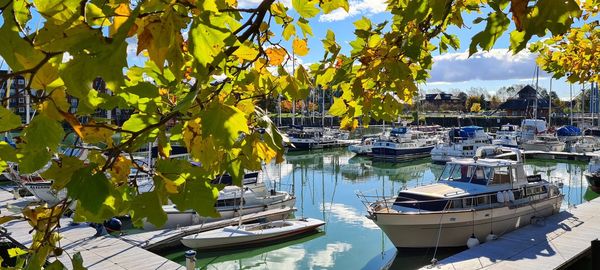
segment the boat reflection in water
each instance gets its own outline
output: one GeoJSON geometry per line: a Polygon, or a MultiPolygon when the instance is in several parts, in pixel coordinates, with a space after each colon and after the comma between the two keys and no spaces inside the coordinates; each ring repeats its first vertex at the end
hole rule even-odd
{"type": "MultiPolygon", "coordinates": [[[[374,192],[388,196],[396,196],[403,187],[409,188],[429,183],[440,177],[443,166],[430,164],[430,159],[424,159],[399,165],[382,162],[373,162],[367,158],[354,158],[354,154],[344,149],[327,149],[311,152],[305,151],[286,154],[286,161],[282,164],[267,164],[263,170],[265,179],[276,183],[277,189],[293,192],[296,197],[297,216],[317,218],[326,221],[326,234],[318,234],[271,246],[245,250],[218,252],[198,252],[197,268],[202,269],[334,269],[381,269],[387,265],[391,269],[416,269],[430,264],[435,249],[421,249],[410,251],[400,249],[396,252],[395,246],[373,221],[364,217],[367,213],[360,201],[356,199],[355,191],[374,192]]],[[[561,192],[565,198],[562,209],[591,199],[597,195],[587,189],[587,184],[583,175],[587,163],[562,160],[551,160],[527,159],[524,169],[526,174],[540,174],[545,179],[563,178],[565,182],[561,192]]],[[[161,254],[185,266],[184,249],[176,251],[169,250],[161,254]]],[[[440,260],[461,250],[438,248],[435,257],[440,260]]]]}

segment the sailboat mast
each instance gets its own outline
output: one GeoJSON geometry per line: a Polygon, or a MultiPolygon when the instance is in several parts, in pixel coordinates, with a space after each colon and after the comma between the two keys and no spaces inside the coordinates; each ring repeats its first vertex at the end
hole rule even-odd
{"type": "MultiPolygon", "coordinates": [[[[296,104],[295,99],[292,99],[292,126],[295,125],[296,108],[296,104]]],[[[292,73],[295,77],[295,56],[293,46],[292,47],[292,73]]]]}
{"type": "Polygon", "coordinates": [[[572,127],[573,123],[573,104],[572,87],[572,83],[569,83],[570,87],[570,124],[572,127]]]}
{"type": "Polygon", "coordinates": [[[548,127],[552,126],[551,125],[551,121],[552,113],[551,115],[552,103],[552,78],[550,78],[550,89],[548,94],[549,100],[548,98],[549,102],[548,119],[548,127]]]}
{"type": "Polygon", "coordinates": [[[322,86],[318,86],[320,89],[322,93],[322,108],[321,117],[322,127],[324,127],[325,119],[325,91],[323,87],[322,86]]]}
{"type": "Polygon", "coordinates": [[[533,118],[536,119],[537,119],[538,99],[537,95],[539,90],[538,88],[539,76],[539,68],[540,67],[536,66],[536,79],[535,96],[535,100],[533,105],[534,113],[533,118]]]}

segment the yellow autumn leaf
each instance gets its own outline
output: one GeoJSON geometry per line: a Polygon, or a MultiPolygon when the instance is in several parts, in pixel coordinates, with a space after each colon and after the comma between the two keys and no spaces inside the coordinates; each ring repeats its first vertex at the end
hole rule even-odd
{"type": "Polygon", "coordinates": [[[242,45],[232,54],[242,60],[247,60],[251,61],[255,59],[259,53],[258,50],[252,47],[246,45],[242,45]]]}
{"type": "Polygon", "coordinates": [[[281,64],[284,60],[286,55],[286,53],[285,49],[281,48],[269,48],[265,50],[265,52],[269,59],[269,64],[273,66],[277,66],[281,64]]]}
{"type": "Polygon", "coordinates": [[[126,3],[120,3],[114,11],[115,15],[113,20],[113,24],[109,26],[109,34],[112,38],[117,32],[119,28],[123,25],[130,15],[131,11],[128,4],[126,3]]]}
{"type": "Polygon", "coordinates": [[[68,112],[71,104],[67,101],[65,89],[63,88],[58,88],[51,92],[50,97],[40,104],[38,105],[38,109],[47,116],[52,119],[60,121],[64,119],[64,118],[61,112],[68,112]]]}
{"type": "Polygon", "coordinates": [[[301,39],[295,38],[293,42],[293,50],[294,54],[296,54],[300,56],[306,56],[309,50],[307,46],[307,41],[303,39],[301,39]]]}
{"type": "Polygon", "coordinates": [[[93,121],[88,124],[80,127],[79,131],[81,136],[84,142],[89,143],[97,143],[102,142],[108,145],[112,145],[112,135],[115,133],[111,129],[104,127],[100,126],[96,126],[93,121]]]}
{"type": "Polygon", "coordinates": [[[132,161],[122,156],[119,156],[113,164],[113,165],[110,170],[111,180],[112,181],[117,184],[121,184],[126,182],[128,181],[128,177],[131,171],[132,163],[132,161]]]}

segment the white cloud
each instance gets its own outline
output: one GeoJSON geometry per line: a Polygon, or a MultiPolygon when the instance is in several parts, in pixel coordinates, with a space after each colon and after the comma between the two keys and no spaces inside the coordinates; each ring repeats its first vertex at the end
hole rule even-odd
{"type": "MultiPolygon", "coordinates": [[[[434,62],[431,73],[431,77],[428,81],[429,86],[435,83],[440,84],[454,82],[461,82],[475,80],[495,80],[530,79],[533,77],[536,65],[535,62],[536,55],[526,50],[524,50],[514,55],[506,49],[493,49],[489,51],[480,52],[468,57],[468,52],[458,53],[448,53],[434,57],[434,62]]],[[[546,77],[549,75],[540,70],[540,77],[546,77]]]]}
{"type": "Polygon", "coordinates": [[[338,253],[345,252],[351,249],[352,245],[348,243],[337,242],[335,243],[329,243],[324,250],[319,251],[312,255],[310,259],[309,266],[310,269],[316,268],[320,269],[325,268],[329,268],[334,266],[335,260],[335,254],[338,253]]]}
{"type": "Polygon", "coordinates": [[[356,0],[354,1],[349,1],[349,11],[347,12],[341,8],[336,9],[328,14],[324,14],[319,17],[319,22],[327,22],[338,21],[343,20],[349,17],[357,16],[362,15],[370,15],[380,13],[385,11],[387,7],[386,0],[356,0]]]}
{"type": "Polygon", "coordinates": [[[365,228],[372,229],[379,229],[377,225],[373,221],[362,215],[354,208],[340,203],[334,203],[330,205],[325,204],[325,210],[329,212],[332,216],[341,221],[345,223],[359,225],[365,228]]]}

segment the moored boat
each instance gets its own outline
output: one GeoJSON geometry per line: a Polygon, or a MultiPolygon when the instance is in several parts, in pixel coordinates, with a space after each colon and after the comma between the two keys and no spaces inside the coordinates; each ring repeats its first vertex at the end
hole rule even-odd
{"type": "Polygon", "coordinates": [[[458,129],[453,129],[449,131],[447,143],[439,144],[434,147],[431,152],[432,161],[435,163],[445,163],[449,161],[453,158],[472,157],[474,156],[478,148],[484,146],[490,146],[492,141],[490,136],[485,133],[482,127],[474,126],[468,126],[458,129]]]}
{"type": "Polygon", "coordinates": [[[418,158],[427,157],[431,155],[431,151],[438,142],[435,137],[429,137],[423,132],[417,131],[413,131],[405,127],[394,129],[386,139],[377,140],[372,147],[372,158],[379,159],[400,161],[418,158]]]}
{"type": "MultiPolygon", "coordinates": [[[[245,185],[244,188],[236,186],[227,186],[219,192],[218,198],[215,204],[215,210],[219,213],[219,217],[207,217],[198,215],[194,210],[180,210],[173,204],[165,205],[162,207],[167,216],[167,221],[161,228],[172,228],[195,225],[234,217],[245,214],[256,213],[272,209],[278,209],[286,207],[294,208],[296,197],[284,191],[267,190],[263,182],[253,184],[245,185]]],[[[148,222],[144,222],[144,229],[157,229],[154,225],[148,222]]]]}
{"type": "Polygon", "coordinates": [[[531,151],[545,151],[550,152],[552,151],[557,152],[561,152],[565,150],[566,143],[562,142],[555,136],[548,134],[544,134],[542,135],[536,135],[533,140],[524,141],[521,146],[524,150],[531,151]]]}
{"type": "MultiPolygon", "coordinates": [[[[367,207],[369,218],[382,229],[397,248],[457,247],[466,245],[470,238],[482,241],[513,230],[559,211],[563,196],[556,184],[541,179],[540,175],[527,176],[523,167],[522,154],[519,149],[503,148],[502,150],[515,152],[517,161],[500,159],[474,158],[456,159],[447,163],[437,183],[400,191],[397,196],[390,198],[378,198],[374,202],[367,196],[360,194],[367,207]]],[[[482,148],[477,153],[479,157],[486,149],[482,148]]]]}
{"type": "Polygon", "coordinates": [[[181,241],[184,246],[196,249],[216,249],[227,248],[246,245],[252,245],[276,241],[296,235],[312,231],[325,224],[323,221],[311,218],[303,219],[273,221],[264,223],[235,226],[230,226],[183,237],[181,241]]]}
{"type": "Polygon", "coordinates": [[[362,138],[360,143],[358,144],[349,145],[348,148],[349,151],[354,153],[358,155],[370,155],[372,152],[372,147],[373,145],[377,140],[379,136],[375,136],[366,136],[362,138]]]}
{"type": "Polygon", "coordinates": [[[600,157],[596,156],[591,159],[587,169],[584,173],[584,175],[587,181],[590,188],[595,192],[600,192],[600,157]]]}

